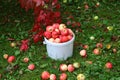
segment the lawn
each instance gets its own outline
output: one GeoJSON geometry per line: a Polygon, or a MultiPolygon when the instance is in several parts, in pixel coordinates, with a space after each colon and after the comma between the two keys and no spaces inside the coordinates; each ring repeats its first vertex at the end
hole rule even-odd
{"type": "Polygon", "coordinates": [[[120,80],[120,14],[120,1],[114,0],[99,0],[100,6],[96,8],[95,6],[97,2],[96,0],[90,1],[91,0],[86,0],[86,1],[89,5],[89,6],[88,10],[85,10],[84,5],[84,1],[82,0],[79,2],[75,3],[69,2],[71,3],[61,3],[61,7],[62,17],[63,21],[61,22],[67,24],[67,21],[73,21],[72,19],[67,19],[68,15],[64,14],[64,12],[68,12],[74,17],[74,21],[76,21],[80,22],[82,26],[78,27],[66,26],[73,30],[75,34],[75,39],[74,43],[73,56],[64,61],[54,60],[50,58],[47,54],[46,45],[42,44],[42,42],[34,43],[31,41],[29,44],[29,49],[25,52],[20,52],[19,47],[21,43],[21,40],[26,39],[31,37],[31,33],[29,32],[32,27],[34,23],[33,11],[31,10],[30,9],[27,13],[24,9],[21,8],[19,3],[15,0],[1,0],[0,3],[0,80],[41,80],[40,76],[43,71],[48,71],[48,72],[56,74],[58,80],[61,73],[62,73],[59,69],[60,64],[72,64],[76,62],[80,63],[80,67],[72,72],[66,71],[67,77],[68,75],[67,80],[77,80],[77,75],[80,74],[84,74],[86,78],[85,80],[120,80]],[[4,59],[3,54],[14,55],[16,58],[15,62],[11,64],[7,62],[7,59],[4,59]],[[100,52],[100,54],[96,55],[92,52],[96,47],[97,42],[98,43],[102,43],[103,47],[99,48],[100,52]],[[83,49],[84,49],[83,45],[88,45],[89,48],[85,49],[87,52],[87,57],[83,57],[78,53],[83,49]],[[32,71],[27,68],[30,63],[35,63],[35,69],[32,71]],[[112,64],[112,69],[108,69],[104,66],[107,62],[111,62],[112,64]],[[30,59],[28,63],[24,63],[23,60],[26,56],[30,59]],[[17,43],[17,46],[13,47],[11,47],[11,42],[17,43]],[[15,40],[10,40],[11,38],[15,40]],[[117,51],[112,51],[115,50],[117,51]]]}

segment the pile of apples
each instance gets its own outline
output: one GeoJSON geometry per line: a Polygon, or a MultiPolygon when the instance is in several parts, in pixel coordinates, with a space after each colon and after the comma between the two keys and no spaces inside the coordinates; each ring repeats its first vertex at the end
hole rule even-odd
{"type": "Polygon", "coordinates": [[[65,24],[61,24],[55,23],[51,26],[47,26],[46,29],[46,31],[44,33],[44,37],[51,42],[58,43],[63,43],[68,41],[72,39],[73,37],[73,31],[71,29],[67,28],[65,24]]]}
{"type": "MultiPolygon", "coordinates": [[[[69,65],[65,64],[60,64],[59,69],[62,73],[59,75],[59,80],[67,80],[68,75],[65,73],[67,71],[72,72],[76,69],[80,67],[80,63],[76,62],[72,63],[74,64],[67,64],[69,65]]],[[[44,80],[58,80],[56,74],[51,73],[53,74],[51,74],[47,71],[43,71],[41,74],[41,79],[44,80]]],[[[82,79],[81,78],[81,80],[82,80],[82,79]]]]}

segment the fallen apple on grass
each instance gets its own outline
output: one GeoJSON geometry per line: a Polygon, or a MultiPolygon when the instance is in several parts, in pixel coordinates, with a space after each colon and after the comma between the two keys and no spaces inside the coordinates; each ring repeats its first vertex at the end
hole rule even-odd
{"type": "Polygon", "coordinates": [[[13,42],[9,45],[12,47],[16,47],[16,43],[14,42],[13,42]]]}
{"type": "Polygon", "coordinates": [[[93,51],[93,52],[95,55],[99,55],[100,53],[100,49],[99,48],[95,48],[93,51]]]}
{"type": "Polygon", "coordinates": [[[108,69],[112,69],[113,66],[111,62],[107,62],[105,65],[106,68],[108,69]]]}
{"type": "Polygon", "coordinates": [[[27,57],[26,56],[23,60],[23,62],[28,63],[29,62],[29,58],[27,57]]]}
{"type": "Polygon", "coordinates": [[[56,75],[54,74],[50,74],[50,80],[56,80],[56,75]]]}
{"type": "Polygon", "coordinates": [[[83,57],[87,57],[87,53],[85,49],[82,50],[78,53],[83,57]]]}
{"type": "Polygon", "coordinates": [[[71,64],[68,65],[68,70],[69,72],[73,72],[75,69],[73,65],[71,64]]]}
{"type": "Polygon", "coordinates": [[[76,62],[74,64],[73,62],[73,66],[76,68],[79,68],[80,67],[80,63],[76,62]]]}
{"type": "Polygon", "coordinates": [[[60,80],[67,80],[67,74],[66,73],[62,73],[60,76],[60,80]]]}
{"type": "Polygon", "coordinates": [[[116,50],[118,49],[114,48],[112,49],[113,53],[116,53],[118,51],[116,50]]]}
{"type": "Polygon", "coordinates": [[[84,6],[85,10],[88,10],[89,8],[88,4],[85,4],[84,6]]]}
{"type": "Polygon", "coordinates": [[[3,57],[5,59],[6,59],[10,56],[8,54],[4,54],[3,57]]]}
{"type": "Polygon", "coordinates": [[[87,45],[83,45],[84,50],[85,49],[88,49],[90,47],[87,45]]]}
{"type": "Polygon", "coordinates": [[[98,20],[99,17],[98,16],[94,16],[93,20],[94,18],[94,20],[98,20]]]}
{"type": "Polygon", "coordinates": [[[9,62],[7,63],[13,63],[11,62],[15,61],[15,56],[9,56],[7,61],[9,62]]]}
{"type": "Polygon", "coordinates": [[[78,74],[77,76],[77,80],[85,80],[85,75],[83,74],[78,74]]]}
{"type": "Polygon", "coordinates": [[[67,71],[68,68],[66,64],[61,64],[60,67],[60,71],[64,72],[67,71]]]}
{"type": "Polygon", "coordinates": [[[33,64],[29,64],[28,67],[29,70],[34,70],[35,69],[35,65],[33,64]]]}
{"type": "Polygon", "coordinates": [[[103,44],[101,43],[97,43],[96,46],[98,48],[103,48],[103,44]]]}
{"type": "Polygon", "coordinates": [[[95,38],[96,37],[92,36],[91,35],[90,40],[94,40],[95,38]]]}
{"type": "Polygon", "coordinates": [[[100,6],[100,3],[98,1],[95,6],[98,7],[100,6]]]}
{"type": "Polygon", "coordinates": [[[43,71],[45,72],[42,72],[41,76],[42,80],[46,80],[50,78],[50,73],[47,71],[43,71]]]}

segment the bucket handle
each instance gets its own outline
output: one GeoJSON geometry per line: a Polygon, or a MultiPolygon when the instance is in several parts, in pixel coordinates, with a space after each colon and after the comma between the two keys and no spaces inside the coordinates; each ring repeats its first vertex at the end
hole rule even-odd
{"type": "Polygon", "coordinates": [[[46,44],[46,41],[43,41],[43,44],[46,44]]]}

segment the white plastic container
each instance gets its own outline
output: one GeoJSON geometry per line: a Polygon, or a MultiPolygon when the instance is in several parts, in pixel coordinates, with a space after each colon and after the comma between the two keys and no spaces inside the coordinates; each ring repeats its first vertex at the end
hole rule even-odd
{"type": "Polygon", "coordinates": [[[73,37],[70,41],[62,43],[54,43],[49,41],[45,38],[44,37],[44,41],[45,39],[44,44],[46,44],[47,52],[49,57],[56,60],[66,60],[69,56],[70,58],[73,54],[73,47],[75,36],[73,33],[73,37]]]}

